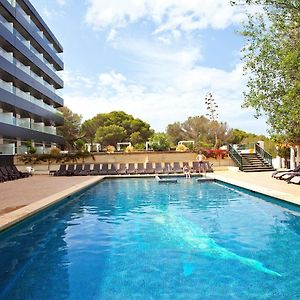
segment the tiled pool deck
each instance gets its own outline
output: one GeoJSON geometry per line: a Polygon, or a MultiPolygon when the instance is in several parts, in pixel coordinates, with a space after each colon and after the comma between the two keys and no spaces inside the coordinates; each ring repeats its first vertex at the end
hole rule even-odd
{"type": "MultiPolygon", "coordinates": [[[[37,212],[65,198],[70,195],[95,183],[103,179],[103,176],[87,177],[57,177],[37,175],[30,178],[21,179],[16,181],[6,182],[0,184],[0,231],[37,212]]],[[[300,205],[300,186],[291,184],[271,178],[271,172],[247,173],[231,171],[218,171],[212,174],[208,174],[207,176],[232,184],[257,192],[293,203],[300,205]]]]}

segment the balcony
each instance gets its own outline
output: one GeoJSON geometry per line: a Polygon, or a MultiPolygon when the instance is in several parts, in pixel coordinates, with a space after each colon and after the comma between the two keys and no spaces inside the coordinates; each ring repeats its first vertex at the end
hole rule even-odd
{"type": "Polygon", "coordinates": [[[14,113],[2,113],[4,112],[0,113],[0,122],[7,124],[16,126],[33,130],[54,135],[56,135],[56,128],[53,126],[45,126],[45,124],[41,122],[35,123],[29,118],[17,118],[12,114],[14,113]]]}
{"type": "Polygon", "coordinates": [[[55,114],[63,116],[62,115],[62,113],[50,105],[49,105],[42,101],[44,100],[38,99],[36,98],[29,93],[27,91],[27,93],[14,86],[13,85],[11,82],[7,82],[0,79],[0,88],[1,88],[23,99],[28,101],[45,109],[55,114]]]}
{"type": "MultiPolygon", "coordinates": [[[[62,101],[60,93],[50,84],[41,77],[36,74],[35,72],[31,71],[30,67],[23,64],[12,55],[14,54],[10,52],[6,52],[3,48],[0,47],[0,55],[10,63],[14,65],[19,69],[26,73],[29,77],[34,79],[42,85],[48,90],[55,95],[59,97],[60,101],[62,101]]],[[[41,93],[44,94],[52,99],[56,99],[56,96],[55,98],[51,98],[51,96],[46,94],[43,92],[41,93]]]]}
{"type": "Polygon", "coordinates": [[[35,56],[49,68],[52,72],[56,73],[57,70],[54,68],[53,64],[50,64],[47,59],[44,58],[43,54],[39,52],[31,45],[30,41],[29,41],[25,38],[13,27],[13,23],[8,22],[3,16],[0,16],[0,21],[13,35],[17,37],[20,42],[28,48],[31,52],[35,54],[35,56]]]}

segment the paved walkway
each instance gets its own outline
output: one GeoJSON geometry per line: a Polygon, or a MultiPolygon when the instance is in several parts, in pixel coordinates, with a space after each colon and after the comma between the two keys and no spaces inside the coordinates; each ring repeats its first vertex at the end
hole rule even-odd
{"type": "Polygon", "coordinates": [[[37,175],[31,177],[8,182],[0,183],[0,216],[6,213],[17,209],[62,191],[69,188],[74,187],[79,184],[88,181],[91,177],[58,177],[41,175],[37,175]]]}
{"type": "Polygon", "coordinates": [[[282,180],[278,180],[271,177],[272,172],[253,172],[247,173],[239,171],[218,171],[211,175],[217,179],[230,183],[261,193],[289,202],[291,202],[300,205],[300,185],[290,184],[282,180]]]}

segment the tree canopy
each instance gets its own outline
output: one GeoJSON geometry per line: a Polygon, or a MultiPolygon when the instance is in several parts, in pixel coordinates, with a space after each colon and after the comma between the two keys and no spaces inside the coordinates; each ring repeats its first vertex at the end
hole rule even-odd
{"type": "Polygon", "coordinates": [[[218,146],[225,143],[230,135],[231,130],[225,122],[211,121],[207,118],[203,116],[193,116],[195,117],[190,117],[185,121],[183,123],[177,122],[168,125],[166,131],[169,139],[174,146],[181,140],[191,140],[195,141],[198,146],[205,147],[211,147],[215,145],[215,133],[217,133],[219,145],[218,146]]]}
{"type": "Polygon", "coordinates": [[[58,126],[57,129],[57,133],[62,136],[64,137],[65,143],[65,147],[70,150],[74,148],[75,144],[75,142],[79,137],[82,116],[72,112],[69,108],[65,106],[58,109],[63,113],[64,120],[64,124],[62,126],[58,126]]]}
{"type": "Polygon", "coordinates": [[[264,114],[267,116],[271,134],[285,136],[288,141],[292,143],[300,143],[300,137],[300,40],[299,36],[300,26],[300,2],[293,0],[242,0],[231,2],[235,5],[261,5],[263,9],[262,13],[253,15],[249,15],[248,20],[241,33],[245,38],[245,45],[243,49],[243,59],[245,62],[245,70],[249,77],[244,105],[246,107],[252,107],[256,109],[256,117],[264,114]]]}
{"type": "Polygon", "coordinates": [[[99,142],[105,146],[110,145],[116,146],[116,142],[130,142],[134,145],[144,143],[153,135],[154,131],[151,129],[149,124],[122,111],[112,111],[114,112],[99,114],[91,119],[87,120],[82,124],[81,131],[83,137],[87,142],[91,143],[95,142],[99,142]]]}

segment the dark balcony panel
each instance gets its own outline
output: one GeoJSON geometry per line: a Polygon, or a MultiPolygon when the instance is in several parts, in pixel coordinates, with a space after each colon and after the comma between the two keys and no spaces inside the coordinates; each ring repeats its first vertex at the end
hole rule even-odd
{"type": "Polygon", "coordinates": [[[35,30],[32,25],[28,23],[28,22],[21,13],[16,10],[16,14],[15,15],[16,19],[23,28],[18,27],[16,23],[16,27],[18,31],[22,31],[24,27],[28,34],[29,33],[32,38],[30,39],[32,43],[38,43],[39,45],[44,51],[43,51],[48,60],[50,59],[54,66],[57,70],[63,70],[64,65],[62,61],[57,55],[50,47],[47,43],[35,30]]]}
{"type": "Polygon", "coordinates": [[[33,53],[19,40],[2,24],[0,22],[0,45],[5,49],[10,48],[11,52],[13,50],[12,47],[14,48],[14,52],[17,59],[21,58],[25,58],[33,69],[38,70],[36,74],[41,76],[43,72],[44,77],[47,77],[48,81],[54,84],[55,88],[63,88],[63,80],[54,72],[43,62],[33,53]]]}
{"type": "Polygon", "coordinates": [[[12,139],[19,138],[22,140],[35,140],[33,141],[38,142],[55,143],[60,145],[64,144],[63,137],[46,133],[26,128],[24,128],[0,122],[0,135],[4,137],[5,138],[10,138],[12,139]]]}
{"type": "Polygon", "coordinates": [[[64,121],[62,114],[57,114],[53,112],[26,100],[1,88],[0,89],[0,101],[2,108],[8,111],[14,112],[21,115],[23,117],[29,117],[33,119],[37,122],[44,122],[47,126],[54,122],[56,126],[62,125],[64,121]]]}
{"type": "Polygon", "coordinates": [[[5,79],[8,81],[13,81],[16,86],[21,89],[26,91],[27,90],[31,92],[34,95],[36,91],[48,98],[59,106],[63,106],[63,99],[57,95],[45,86],[33,78],[28,74],[4,58],[0,56],[0,72],[1,78],[5,79]]]}
{"type": "Polygon", "coordinates": [[[35,28],[30,24],[18,10],[17,8],[13,7],[5,0],[0,0],[0,7],[1,13],[5,18],[14,23],[14,25],[19,32],[24,36],[29,38],[31,42],[36,48],[40,48],[40,51],[43,51],[44,55],[48,61],[52,62],[56,70],[63,70],[64,65],[61,59],[57,55],[49,46],[43,38],[37,33],[35,28]]]}
{"type": "Polygon", "coordinates": [[[63,48],[55,36],[49,28],[42,18],[30,2],[31,1],[26,0],[22,0],[23,3],[27,6],[31,13],[29,14],[33,16],[34,16],[41,25],[46,31],[50,38],[51,42],[53,42],[54,46],[59,53],[63,52],[63,48]]]}

